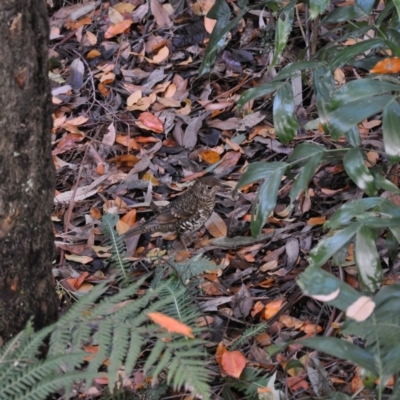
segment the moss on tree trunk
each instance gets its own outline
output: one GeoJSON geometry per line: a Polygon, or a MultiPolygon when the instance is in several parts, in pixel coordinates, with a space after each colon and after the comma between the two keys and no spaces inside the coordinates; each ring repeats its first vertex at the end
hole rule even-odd
{"type": "Polygon", "coordinates": [[[52,126],[51,113],[51,99],[48,75],[48,24],[45,0],[0,0],[0,9],[0,191],[0,345],[22,329],[29,318],[33,316],[36,329],[54,322],[57,314],[57,302],[51,270],[51,265],[53,254],[53,237],[50,217],[54,192],[54,169],[51,157],[50,131],[52,126]]]}

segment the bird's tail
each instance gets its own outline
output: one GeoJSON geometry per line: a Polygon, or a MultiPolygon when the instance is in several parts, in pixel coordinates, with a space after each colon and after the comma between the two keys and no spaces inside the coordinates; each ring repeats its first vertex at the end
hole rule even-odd
{"type": "Polygon", "coordinates": [[[146,232],[143,231],[143,226],[141,225],[138,226],[133,228],[124,233],[125,234],[119,235],[123,238],[121,239],[125,239],[134,236],[139,235],[146,232]]]}

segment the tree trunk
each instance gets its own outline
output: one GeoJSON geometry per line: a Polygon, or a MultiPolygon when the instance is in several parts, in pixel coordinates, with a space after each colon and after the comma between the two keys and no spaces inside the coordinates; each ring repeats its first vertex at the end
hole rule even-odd
{"type": "Polygon", "coordinates": [[[50,136],[52,124],[51,113],[51,99],[48,75],[48,50],[47,46],[49,33],[45,0],[0,0],[0,7],[0,186],[0,345],[24,328],[29,318],[33,315],[35,327],[38,329],[55,321],[57,314],[57,302],[51,270],[53,255],[53,237],[50,217],[54,192],[54,167],[52,162],[50,136]]]}

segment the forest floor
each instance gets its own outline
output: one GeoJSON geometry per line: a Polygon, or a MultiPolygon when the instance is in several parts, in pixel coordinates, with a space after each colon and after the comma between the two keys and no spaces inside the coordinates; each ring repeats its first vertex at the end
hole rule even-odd
{"type": "MultiPolygon", "coordinates": [[[[267,70],[273,55],[274,39],[267,22],[271,20],[261,4],[253,6],[227,35],[223,48],[214,62],[207,64],[205,53],[215,21],[204,17],[212,6],[213,0],[196,2],[189,8],[181,1],[182,11],[173,15],[173,6],[167,2],[162,5],[155,0],[132,0],[118,3],[92,2],[63,7],[49,13],[51,27],[50,70],[54,110],[52,139],[57,181],[53,221],[56,233],[57,258],[55,272],[62,311],[99,282],[112,278],[101,225],[102,215],[109,213],[118,215],[117,232],[121,234],[154,214],[152,206],[163,207],[186,190],[193,181],[206,174],[218,177],[233,190],[247,165],[259,161],[284,161],[301,142],[331,144],[330,138],[319,130],[300,130],[292,143],[282,144],[275,135],[271,94],[251,101],[239,111],[238,100],[245,91],[271,79],[278,70],[293,61],[305,48],[302,31],[306,18],[303,8],[298,7],[288,50],[283,53],[277,67],[267,70]],[[200,68],[208,73],[199,75],[200,68]]],[[[238,349],[248,363],[269,374],[276,373],[280,388],[290,398],[321,398],[325,383],[338,392],[353,395],[363,388],[355,365],[294,345],[270,357],[269,346],[302,337],[333,334],[342,319],[338,311],[303,295],[295,281],[308,264],[307,257],[323,233],[323,225],[341,204],[360,195],[358,188],[349,182],[342,165],[325,163],[318,170],[306,190],[289,209],[292,177],[283,176],[276,205],[259,237],[253,238],[250,232],[253,205],[257,199],[257,183],[247,185],[236,192],[218,192],[215,213],[185,249],[176,235],[140,235],[126,240],[131,276],[139,277],[153,271],[156,260],[180,262],[208,258],[216,269],[201,275],[199,302],[212,329],[208,337],[211,363],[217,365],[215,356],[219,344],[227,348],[241,337],[247,329],[268,324],[268,328],[238,349]]],[[[301,127],[316,116],[316,104],[306,80],[292,80],[297,116],[301,127]]],[[[359,285],[353,259],[350,252],[343,279],[356,289],[359,285]]],[[[78,398],[94,398],[108,382],[98,381],[90,391],[81,391],[78,398]]],[[[342,68],[335,73],[339,83],[351,78],[354,70],[342,68]]],[[[215,399],[220,398],[225,379],[222,372],[215,380],[215,399]]],[[[127,387],[137,391],[145,383],[133,374],[127,387]]],[[[185,392],[171,392],[165,398],[185,399],[185,392]]],[[[238,12],[236,2],[229,5],[238,12]]],[[[234,391],[236,398],[245,398],[234,391]]],[[[377,155],[370,151],[371,160],[377,155]]]]}

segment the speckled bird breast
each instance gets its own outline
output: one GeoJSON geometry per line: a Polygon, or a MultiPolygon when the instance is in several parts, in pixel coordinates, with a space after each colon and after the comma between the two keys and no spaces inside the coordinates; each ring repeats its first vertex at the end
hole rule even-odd
{"type": "Polygon", "coordinates": [[[200,208],[199,209],[195,216],[191,218],[184,221],[180,221],[180,222],[177,226],[177,231],[181,233],[192,231],[196,230],[202,227],[207,220],[209,219],[213,212],[213,206],[208,207],[200,208]]]}

